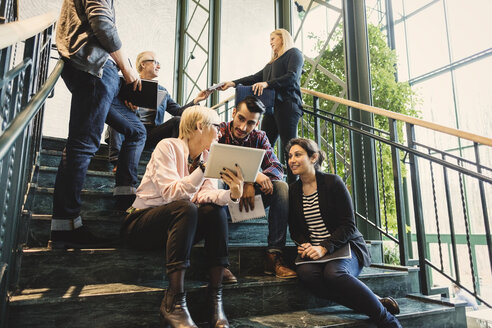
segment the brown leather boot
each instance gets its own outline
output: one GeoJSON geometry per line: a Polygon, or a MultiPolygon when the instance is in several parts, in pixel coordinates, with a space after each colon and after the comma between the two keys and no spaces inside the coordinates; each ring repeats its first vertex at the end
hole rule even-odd
{"type": "Polygon", "coordinates": [[[277,252],[267,252],[266,257],[264,274],[274,275],[278,278],[285,279],[289,279],[296,278],[297,276],[296,272],[286,266],[283,262],[282,258],[281,253],[277,252]]]}
{"type": "Polygon", "coordinates": [[[396,300],[389,296],[387,297],[381,298],[379,299],[382,304],[387,310],[387,311],[393,315],[399,314],[400,312],[399,306],[396,300]]]}
{"type": "Polygon", "coordinates": [[[196,324],[193,321],[188,310],[186,302],[186,293],[179,293],[174,295],[166,291],[165,295],[162,301],[160,308],[160,317],[161,327],[170,328],[198,328],[196,324]]]}
{"type": "Polygon", "coordinates": [[[228,268],[224,268],[223,275],[222,284],[234,284],[238,282],[237,278],[235,276],[228,268]]]}
{"type": "Polygon", "coordinates": [[[217,288],[213,288],[209,287],[208,289],[208,293],[211,311],[210,320],[210,328],[229,328],[229,323],[223,309],[222,294],[222,287],[217,288]]]}

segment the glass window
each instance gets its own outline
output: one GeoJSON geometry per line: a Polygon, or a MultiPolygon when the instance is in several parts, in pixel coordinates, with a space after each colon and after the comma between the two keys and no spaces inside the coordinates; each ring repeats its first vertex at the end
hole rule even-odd
{"type": "MultiPolygon", "coordinates": [[[[275,23],[274,2],[270,1],[256,0],[222,0],[221,25],[220,81],[228,81],[236,79],[256,73],[264,67],[270,59],[271,55],[271,49],[269,43],[269,35],[275,28],[275,23]]],[[[225,92],[219,92],[220,101],[230,96],[234,93],[234,89],[230,89],[225,92]]]]}
{"type": "Polygon", "coordinates": [[[490,48],[492,44],[492,22],[490,19],[490,14],[492,11],[492,1],[488,0],[474,0],[472,1],[446,1],[445,3],[447,8],[448,26],[450,36],[453,61],[469,56],[477,52],[490,48]]]}
{"type": "Polygon", "coordinates": [[[407,29],[408,47],[410,66],[410,74],[411,78],[416,77],[440,67],[449,64],[448,48],[446,36],[446,32],[444,18],[444,11],[441,3],[436,3],[415,15],[407,19],[407,29]]]}

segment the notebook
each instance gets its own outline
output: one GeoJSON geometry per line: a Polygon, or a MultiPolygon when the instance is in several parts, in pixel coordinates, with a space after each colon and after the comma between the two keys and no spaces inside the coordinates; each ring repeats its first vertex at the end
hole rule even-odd
{"type": "Polygon", "coordinates": [[[254,210],[249,209],[249,212],[246,212],[244,208],[241,212],[239,209],[239,203],[228,204],[229,211],[231,216],[231,219],[233,223],[239,222],[252,219],[257,219],[265,217],[266,215],[265,209],[262,200],[261,195],[255,195],[254,210]]]}
{"type": "Polygon", "coordinates": [[[295,264],[297,265],[309,263],[323,263],[339,259],[348,259],[352,257],[351,254],[351,250],[350,243],[347,243],[346,245],[341,248],[330,254],[327,254],[321,258],[317,260],[314,260],[307,257],[303,258],[301,258],[300,254],[298,254],[295,260],[295,264]]]}
{"type": "Polygon", "coordinates": [[[158,82],[153,80],[149,80],[141,79],[142,87],[141,91],[137,90],[133,91],[133,84],[126,84],[122,76],[119,78],[122,79],[121,87],[118,96],[123,102],[126,100],[130,102],[135,106],[147,108],[152,109],[157,109],[159,103],[158,102],[158,82]]]}
{"type": "Polygon", "coordinates": [[[253,94],[252,87],[250,86],[244,86],[240,84],[236,87],[235,106],[247,96],[254,96],[263,102],[265,106],[266,110],[265,114],[273,114],[273,112],[275,101],[275,91],[272,89],[263,89],[263,92],[261,96],[257,96],[253,94]]]}

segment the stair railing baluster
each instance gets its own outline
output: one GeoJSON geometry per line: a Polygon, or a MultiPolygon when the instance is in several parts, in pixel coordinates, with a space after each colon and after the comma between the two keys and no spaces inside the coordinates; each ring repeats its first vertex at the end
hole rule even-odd
{"type": "MultiPolygon", "coordinates": [[[[431,179],[431,183],[433,199],[434,210],[436,225],[438,242],[439,256],[440,261],[441,271],[444,271],[442,249],[440,230],[439,218],[438,211],[436,195],[435,182],[433,167],[432,161],[431,163],[429,160],[431,179]]],[[[430,148],[428,151],[429,155],[431,154],[430,148]]]]}

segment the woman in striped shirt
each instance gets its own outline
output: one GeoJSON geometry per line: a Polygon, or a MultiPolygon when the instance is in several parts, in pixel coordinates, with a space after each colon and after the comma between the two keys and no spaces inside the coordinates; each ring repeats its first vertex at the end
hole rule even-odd
{"type": "Polygon", "coordinates": [[[316,263],[305,263],[297,266],[297,273],[301,282],[318,297],[329,299],[369,316],[378,327],[402,327],[392,313],[399,313],[398,305],[391,297],[379,299],[368,287],[357,278],[363,267],[370,265],[370,256],[362,235],[355,226],[354,212],[350,195],[341,178],[336,175],[323,173],[319,171],[324,155],[315,142],[308,139],[298,138],[291,140],[287,146],[288,158],[288,164],[293,174],[298,175],[300,179],[289,186],[289,227],[292,239],[298,246],[298,253],[305,260],[311,260],[316,263]],[[330,253],[350,244],[350,258],[338,259],[321,263],[315,261],[330,253]]]}

